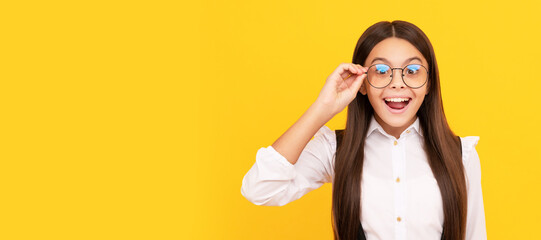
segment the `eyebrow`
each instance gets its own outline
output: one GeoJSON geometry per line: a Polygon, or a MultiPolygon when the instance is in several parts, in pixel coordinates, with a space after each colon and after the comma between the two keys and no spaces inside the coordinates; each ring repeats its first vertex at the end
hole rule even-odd
{"type": "MultiPolygon", "coordinates": [[[[419,60],[421,62],[423,61],[418,57],[414,56],[416,57],[411,57],[407,59],[406,60],[403,64],[403,65],[414,60],[419,60]]],[[[379,57],[375,57],[377,58],[374,58],[371,64],[372,64],[376,61],[379,60],[386,62],[390,64],[390,63],[387,59],[379,57]]]]}

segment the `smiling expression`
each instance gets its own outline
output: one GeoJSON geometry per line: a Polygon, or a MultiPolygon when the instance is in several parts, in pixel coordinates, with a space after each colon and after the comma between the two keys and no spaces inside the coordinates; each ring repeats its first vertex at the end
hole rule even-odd
{"type": "MultiPolygon", "coordinates": [[[[398,138],[403,131],[415,121],[417,112],[421,105],[427,92],[428,86],[428,82],[419,88],[409,88],[403,81],[400,75],[400,70],[394,70],[392,80],[390,84],[383,88],[375,88],[371,86],[365,77],[362,87],[359,91],[364,95],[368,95],[368,98],[374,110],[376,119],[388,134],[392,135],[398,138]],[[385,99],[387,98],[405,98],[409,99],[408,104],[401,110],[394,110],[387,105],[385,99]]],[[[421,64],[429,69],[428,63],[421,53],[410,43],[406,40],[394,37],[390,37],[378,43],[372,50],[368,56],[363,66],[368,67],[374,64],[383,63],[395,68],[402,68],[409,64],[421,64]]]]}

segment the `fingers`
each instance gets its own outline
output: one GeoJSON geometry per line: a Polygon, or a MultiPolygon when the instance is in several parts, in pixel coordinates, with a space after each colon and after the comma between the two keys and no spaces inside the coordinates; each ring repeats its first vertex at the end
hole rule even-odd
{"type": "Polygon", "coordinates": [[[368,67],[364,67],[359,64],[353,64],[361,71],[363,72],[361,73],[366,73],[368,69],[368,67]]]}
{"type": "Polygon", "coordinates": [[[356,74],[356,72],[352,72],[356,69],[351,63],[342,63],[338,68],[339,73],[342,79],[347,79],[350,75],[355,74],[356,74]]]}
{"type": "Polygon", "coordinates": [[[355,92],[359,91],[359,90],[364,82],[365,77],[368,75],[364,74],[363,75],[356,77],[353,82],[352,81],[351,87],[354,91],[355,92]]]}
{"type": "Polygon", "coordinates": [[[342,63],[338,68],[338,74],[343,78],[341,79],[345,79],[349,76],[354,74],[359,75],[366,73],[366,72],[368,68],[366,67],[362,67],[361,65],[352,63],[342,63]]]}

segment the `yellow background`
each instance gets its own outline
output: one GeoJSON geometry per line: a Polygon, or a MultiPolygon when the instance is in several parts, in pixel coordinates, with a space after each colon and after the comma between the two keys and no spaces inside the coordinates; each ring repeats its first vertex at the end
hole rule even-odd
{"type": "MultiPolygon", "coordinates": [[[[540,3],[534,0],[496,1],[280,1],[5,1],[0,4],[0,101],[2,121],[0,132],[0,239],[331,239],[331,188],[328,184],[283,207],[256,206],[244,199],[240,192],[242,178],[254,163],[257,150],[270,144],[295,122],[316,98],[328,75],[342,62],[350,62],[357,39],[367,27],[381,20],[407,20],[419,26],[432,40],[440,70],[445,111],[453,130],[461,136],[481,136],[477,147],[482,165],[482,181],[489,239],[536,239],[541,222],[539,169],[541,165],[539,118],[541,34],[540,3]]],[[[326,124],[332,129],[345,127],[345,110],[326,124]]]]}

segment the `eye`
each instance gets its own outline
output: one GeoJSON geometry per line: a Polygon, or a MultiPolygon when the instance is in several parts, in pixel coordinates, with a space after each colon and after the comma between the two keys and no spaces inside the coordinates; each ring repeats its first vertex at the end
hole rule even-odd
{"type": "Polygon", "coordinates": [[[416,74],[419,70],[422,67],[419,65],[408,65],[406,68],[406,74],[416,74]]]}
{"type": "Polygon", "coordinates": [[[390,68],[389,66],[381,64],[379,64],[375,66],[376,70],[376,73],[381,74],[386,74],[390,68]]]}

